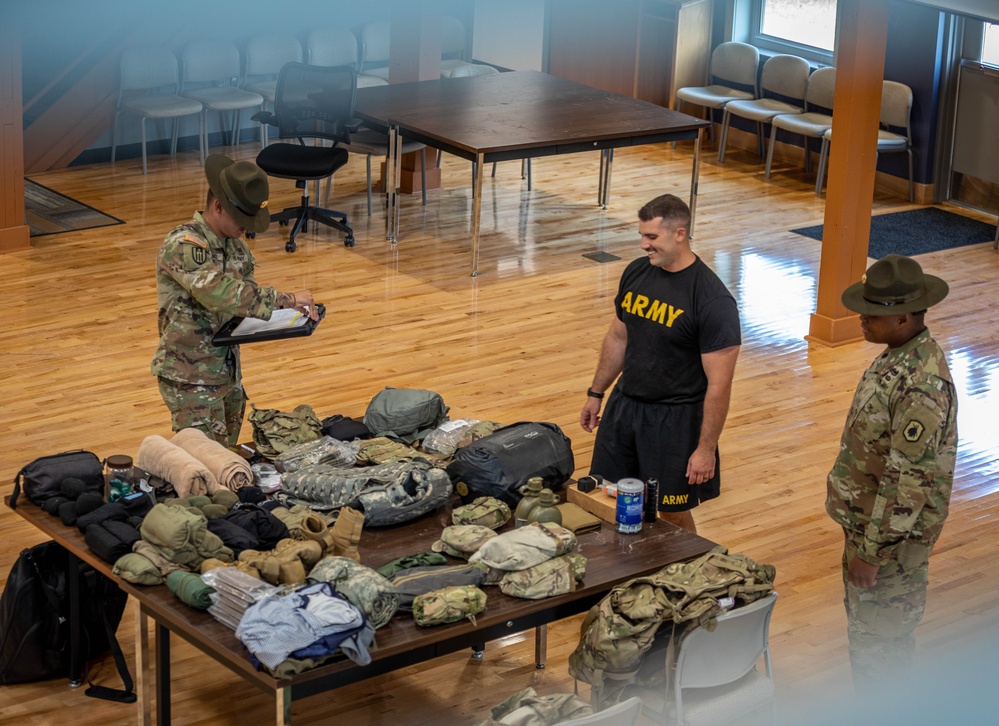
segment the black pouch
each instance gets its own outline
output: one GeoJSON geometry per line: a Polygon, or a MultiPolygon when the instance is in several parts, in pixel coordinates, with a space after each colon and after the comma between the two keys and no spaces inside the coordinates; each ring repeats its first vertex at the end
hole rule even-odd
{"type": "Polygon", "coordinates": [[[341,441],[352,441],[356,439],[368,439],[372,437],[372,431],[362,422],[339,414],[335,414],[322,420],[322,434],[341,441]]]}
{"type": "Polygon", "coordinates": [[[93,453],[86,451],[69,451],[36,459],[23,467],[14,480],[14,487],[10,502],[11,508],[16,508],[17,500],[23,487],[24,493],[32,503],[40,506],[48,499],[61,494],[60,487],[63,480],[72,477],[82,480],[85,485],[85,491],[103,494],[104,482],[102,461],[93,453]]]}

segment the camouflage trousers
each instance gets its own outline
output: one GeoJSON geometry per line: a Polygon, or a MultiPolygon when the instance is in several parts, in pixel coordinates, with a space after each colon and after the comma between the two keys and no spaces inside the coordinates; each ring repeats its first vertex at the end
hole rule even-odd
{"type": "Polygon", "coordinates": [[[858,693],[875,692],[887,682],[894,683],[911,668],[915,645],[915,629],[924,614],[928,575],[928,558],[930,547],[906,543],[899,546],[895,558],[880,567],[875,586],[871,588],[857,587],[849,582],[848,565],[857,553],[859,543],[847,536],[842,565],[848,626],[849,650],[853,680],[858,693]]]}
{"type": "Polygon", "coordinates": [[[178,431],[184,428],[196,428],[225,446],[237,446],[246,406],[246,395],[241,383],[237,381],[217,386],[184,383],[159,377],[158,382],[160,394],[171,413],[173,431],[178,431]]]}

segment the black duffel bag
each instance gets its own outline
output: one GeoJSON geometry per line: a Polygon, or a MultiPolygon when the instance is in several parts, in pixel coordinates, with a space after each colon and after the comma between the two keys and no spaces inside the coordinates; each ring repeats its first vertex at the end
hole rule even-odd
{"type": "Polygon", "coordinates": [[[103,466],[99,458],[93,452],[77,450],[41,457],[24,466],[14,479],[14,487],[10,502],[11,508],[16,508],[16,503],[22,489],[31,502],[40,506],[48,499],[61,494],[60,488],[64,479],[74,477],[84,482],[85,490],[103,494],[104,487],[103,466]]]}
{"type": "Polygon", "coordinates": [[[518,503],[521,497],[519,490],[531,477],[541,477],[545,487],[558,491],[571,476],[575,468],[570,439],[554,423],[538,422],[520,422],[498,429],[493,433],[457,450],[447,471],[463,501],[467,503],[478,497],[491,496],[502,500],[512,507],[518,503]]]}

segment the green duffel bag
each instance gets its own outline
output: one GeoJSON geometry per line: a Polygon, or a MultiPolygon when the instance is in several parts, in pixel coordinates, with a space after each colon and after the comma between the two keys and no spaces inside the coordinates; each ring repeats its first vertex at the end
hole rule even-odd
{"type": "Polygon", "coordinates": [[[370,430],[374,436],[383,436],[410,444],[417,440],[421,440],[448,419],[449,407],[445,405],[442,397],[433,391],[418,389],[399,389],[387,387],[372,398],[365,412],[363,422],[370,430]]]}

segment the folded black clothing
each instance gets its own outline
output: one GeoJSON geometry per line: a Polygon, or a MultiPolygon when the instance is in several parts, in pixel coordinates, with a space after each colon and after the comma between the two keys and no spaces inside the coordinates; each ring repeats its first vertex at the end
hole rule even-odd
{"type": "Polygon", "coordinates": [[[218,536],[226,546],[233,550],[234,556],[238,558],[239,554],[245,549],[260,549],[260,542],[257,537],[247,530],[235,523],[231,522],[224,518],[209,519],[207,524],[208,530],[218,536]]]}
{"type": "Polygon", "coordinates": [[[94,524],[87,528],[85,534],[85,540],[88,547],[98,556],[106,562],[113,564],[121,557],[131,552],[131,545],[124,542],[107,529],[101,524],[94,524]]]}
{"type": "Polygon", "coordinates": [[[65,526],[74,526],[78,517],[76,509],[76,500],[67,500],[58,506],[58,515],[65,526]]]}
{"type": "Polygon", "coordinates": [[[81,516],[97,509],[104,505],[104,500],[101,495],[95,492],[84,492],[75,500],[75,508],[77,516],[81,516]]]}
{"type": "Polygon", "coordinates": [[[122,520],[109,519],[94,526],[101,526],[117,538],[124,542],[131,548],[133,544],[141,539],[141,534],[138,529],[130,524],[126,521],[122,520]]]}
{"type": "Polygon", "coordinates": [[[236,508],[224,517],[223,519],[237,525],[250,532],[258,541],[258,546],[254,549],[267,550],[273,549],[281,539],[289,538],[290,534],[285,524],[270,512],[254,505],[245,505],[236,508]]]}
{"type": "Polygon", "coordinates": [[[123,505],[117,502],[104,504],[96,509],[85,514],[80,514],[76,521],[76,525],[81,531],[85,531],[91,525],[100,523],[109,519],[116,519],[123,520],[127,518],[127,513],[123,505]]]}
{"type": "Polygon", "coordinates": [[[43,510],[57,517],[59,508],[63,503],[73,501],[64,496],[54,496],[45,500],[42,506],[43,510]]]}
{"type": "Polygon", "coordinates": [[[129,516],[125,521],[137,530],[140,528],[143,522],[143,518],[134,516],[129,516]]]}
{"type": "Polygon", "coordinates": [[[255,504],[263,502],[266,498],[264,493],[260,486],[251,485],[251,486],[240,487],[237,492],[240,502],[251,504],[255,504]]]}
{"type": "Polygon", "coordinates": [[[144,492],[137,492],[126,496],[119,500],[129,516],[133,516],[143,518],[153,507],[156,503],[152,497],[144,492]]]}

